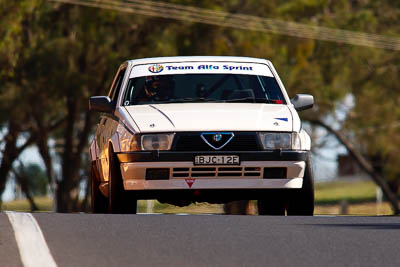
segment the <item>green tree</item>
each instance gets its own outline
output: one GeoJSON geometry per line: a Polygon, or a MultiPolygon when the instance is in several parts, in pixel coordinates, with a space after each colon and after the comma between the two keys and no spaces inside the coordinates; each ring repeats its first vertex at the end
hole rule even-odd
{"type": "Polygon", "coordinates": [[[18,168],[13,168],[16,170],[14,171],[20,178],[18,183],[22,184],[26,184],[26,185],[30,192],[34,196],[46,196],[48,193],[48,186],[49,186],[47,178],[46,173],[38,164],[34,163],[30,163],[25,166],[21,161],[18,168]]]}
{"type": "Polygon", "coordinates": [[[34,201],[34,196],[43,196],[47,195],[48,191],[48,183],[47,179],[46,174],[40,166],[31,162],[27,167],[20,161],[18,167],[14,167],[12,171],[15,180],[17,185],[18,185],[30,204],[32,212],[39,209],[34,201]]]}
{"type": "MultiPolygon", "coordinates": [[[[8,27],[2,27],[3,40],[0,45],[0,60],[8,65],[9,71],[2,73],[0,98],[8,104],[1,107],[4,114],[12,114],[3,118],[2,124],[7,130],[6,141],[0,173],[0,193],[4,190],[5,183],[13,162],[17,159],[23,149],[32,144],[36,144],[45,163],[49,182],[55,181],[56,210],[62,212],[80,210],[79,187],[88,175],[84,175],[87,168],[81,164],[87,155],[89,137],[96,122],[95,115],[88,111],[88,96],[106,94],[119,64],[126,58],[140,56],[140,51],[150,36],[146,34],[151,26],[137,27],[145,21],[141,18],[135,19],[127,15],[123,16],[111,11],[60,4],[56,4],[43,0],[13,2],[1,1],[1,12],[5,15],[0,18],[0,23],[8,27]],[[60,144],[55,157],[51,157],[50,139],[60,144]],[[56,176],[53,165],[56,160],[60,160],[61,170],[56,176]],[[24,146],[17,146],[18,140],[25,140],[24,146]]],[[[147,48],[146,53],[151,54],[147,48]]]]}
{"type": "Polygon", "coordinates": [[[33,16],[35,8],[39,1],[6,1],[2,0],[0,3],[0,61],[2,65],[0,72],[0,99],[2,104],[0,108],[0,128],[5,129],[3,142],[2,157],[0,165],[0,193],[4,191],[8,175],[12,168],[14,162],[19,156],[25,148],[34,143],[35,138],[34,136],[38,134],[38,130],[46,130],[45,128],[38,129],[30,116],[30,109],[35,108],[40,109],[40,101],[34,105],[27,98],[30,92],[29,84],[24,83],[23,78],[26,69],[24,65],[29,55],[29,47],[36,40],[32,31],[35,28],[33,23],[27,31],[28,20],[33,16]]]}

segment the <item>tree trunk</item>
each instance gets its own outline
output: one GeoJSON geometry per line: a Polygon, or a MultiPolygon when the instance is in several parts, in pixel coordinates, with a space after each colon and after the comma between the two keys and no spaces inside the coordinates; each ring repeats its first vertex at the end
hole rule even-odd
{"type": "Polygon", "coordinates": [[[39,209],[34,201],[33,197],[28,184],[27,182],[30,177],[27,177],[27,176],[23,170],[23,166],[21,163],[22,169],[21,167],[22,173],[20,176],[14,169],[13,172],[14,176],[15,174],[16,181],[21,187],[21,189],[24,194],[29,202],[31,211],[36,211],[39,209]]]}
{"type": "Polygon", "coordinates": [[[356,161],[359,165],[373,180],[382,190],[383,194],[387,198],[391,205],[395,215],[399,215],[400,211],[396,194],[392,191],[387,182],[382,175],[376,172],[373,167],[368,160],[363,157],[361,153],[344,137],[342,133],[334,129],[330,126],[319,120],[309,120],[310,123],[321,126],[334,135],[346,148],[349,153],[356,161]]]}
{"type": "Polygon", "coordinates": [[[66,126],[64,134],[64,141],[65,139],[64,150],[62,156],[62,180],[57,184],[56,201],[57,199],[56,208],[57,212],[63,212],[78,211],[80,207],[76,200],[79,188],[80,178],[79,170],[81,169],[82,161],[81,155],[85,149],[87,149],[88,138],[92,127],[92,114],[88,111],[85,113],[82,125],[80,128],[81,132],[76,131],[76,125],[79,125],[79,118],[78,113],[79,107],[74,98],[71,96],[67,98],[67,107],[68,113],[66,119],[66,126]]]}
{"type": "Polygon", "coordinates": [[[62,186],[62,183],[59,183],[57,187],[56,194],[55,193],[56,201],[56,212],[64,213],[72,211],[71,210],[71,208],[67,205],[71,202],[69,197],[68,195],[68,191],[64,189],[64,186],[62,186]]]}
{"type": "Polygon", "coordinates": [[[80,166],[74,163],[78,160],[74,156],[73,150],[75,145],[74,134],[74,130],[78,116],[77,110],[78,108],[76,101],[75,102],[71,92],[68,92],[66,106],[67,110],[66,125],[64,132],[63,138],[65,141],[63,148],[61,160],[62,160],[61,171],[61,181],[57,183],[56,200],[57,198],[56,207],[56,212],[69,212],[73,211],[73,207],[74,199],[71,195],[71,192],[77,184],[77,177],[78,170],[80,166]]]}
{"type": "Polygon", "coordinates": [[[5,189],[8,177],[9,172],[11,171],[13,162],[16,160],[19,155],[17,144],[17,139],[20,134],[19,128],[14,123],[10,122],[8,128],[8,132],[5,138],[5,142],[6,142],[4,151],[2,154],[2,160],[0,166],[0,196],[2,195],[5,189]]]}
{"type": "Polygon", "coordinates": [[[0,166],[0,196],[2,195],[5,189],[9,173],[12,169],[13,162],[17,159],[24,149],[33,143],[34,137],[35,136],[31,135],[22,146],[17,146],[17,140],[21,134],[21,130],[19,126],[15,123],[9,120],[8,127],[8,132],[4,139],[6,143],[5,148],[2,154],[2,160],[0,166]]]}
{"type": "Polygon", "coordinates": [[[89,212],[89,204],[90,188],[90,178],[88,177],[86,178],[87,182],[85,190],[85,194],[81,207],[81,211],[85,212],[89,212]]]}

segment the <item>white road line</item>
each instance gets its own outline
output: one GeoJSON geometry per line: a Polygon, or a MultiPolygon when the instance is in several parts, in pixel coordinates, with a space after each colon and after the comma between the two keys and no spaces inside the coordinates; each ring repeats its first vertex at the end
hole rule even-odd
{"type": "Polygon", "coordinates": [[[46,242],[42,232],[37,222],[33,216],[29,213],[25,213],[11,212],[6,212],[6,213],[11,224],[14,230],[16,240],[19,250],[21,259],[24,267],[58,267],[52,256],[46,242]]]}

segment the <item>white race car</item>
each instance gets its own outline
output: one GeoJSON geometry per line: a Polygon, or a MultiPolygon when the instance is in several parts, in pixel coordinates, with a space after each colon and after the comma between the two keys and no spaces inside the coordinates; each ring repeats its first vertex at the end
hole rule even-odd
{"type": "Polygon", "coordinates": [[[311,139],[304,130],[297,112],[312,107],[314,102],[312,95],[298,94],[291,100],[270,60],[239,57],[166,57],[125,61],[119,68],[108,96],[92,96],[89,102],[90,110],[102,112],[94,140],[90,144],[92,205],[93,212],[136,213],[137,199],[157,199],[161,202],[182,206],[195,202],[225,203],[237,200],[258,200],[258,214],[281,215],[313,215],[314,205],[313,175],[310,154],[311,139]]]}

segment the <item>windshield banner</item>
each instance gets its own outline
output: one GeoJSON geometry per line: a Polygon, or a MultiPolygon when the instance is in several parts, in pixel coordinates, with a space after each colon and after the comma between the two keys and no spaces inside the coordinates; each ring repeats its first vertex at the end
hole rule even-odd
{"type": "Polygon", "coordinates": [[[148,64],[138,65],[133,67],[130,74],[130,78],[158,75],[189,74],[239,74],[256,75],[273,77],[271,71],[267,65],[260,63],[215,62],[182,62],[178,63],[168,63],[148,64]]]}

